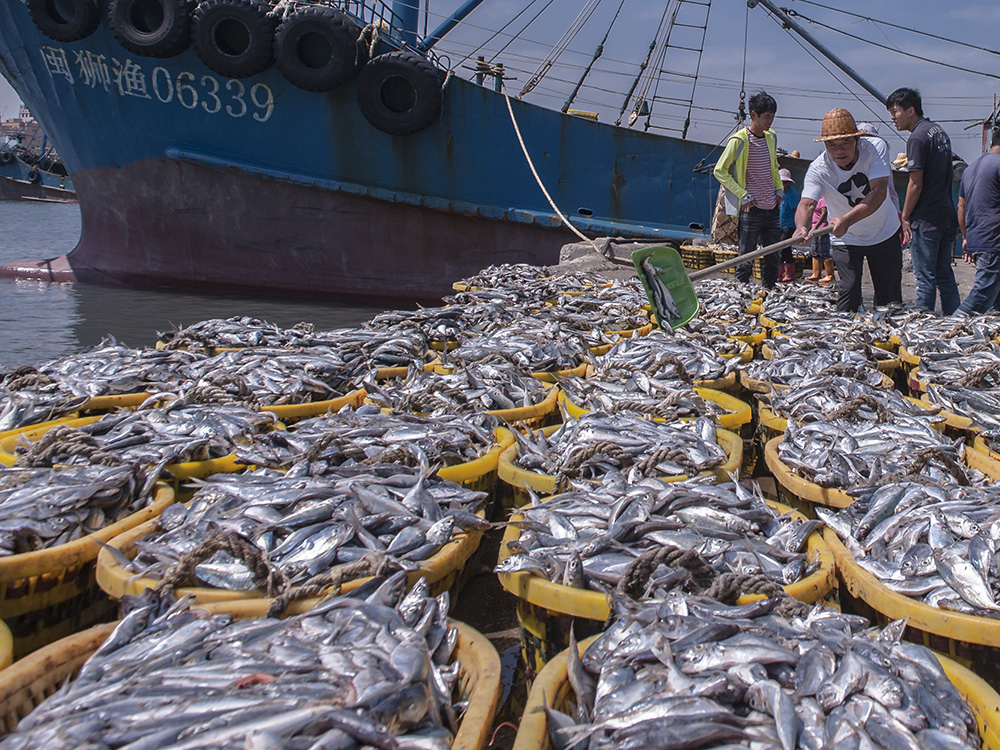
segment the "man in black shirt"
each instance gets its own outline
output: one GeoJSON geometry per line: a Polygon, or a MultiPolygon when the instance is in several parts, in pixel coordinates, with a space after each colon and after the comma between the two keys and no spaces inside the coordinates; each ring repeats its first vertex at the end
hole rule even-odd
{"type": "Polygon", "coordinates": [[[904,240],[910,247],[916,290],[916,305],[929,310],[934,310],[937,293],[940,289],[942,313],[946,315],[954,313],[961,301],[952,266],[953,253],[958,225],[952,194],[953,172],[950,139],[941,126],[923,117],[921,97],[915,89],[899,88],[888,97],[886,104],[896,129],[911,132],[907,144],[907,168],[909,180],[901,216],[904,240]]]}

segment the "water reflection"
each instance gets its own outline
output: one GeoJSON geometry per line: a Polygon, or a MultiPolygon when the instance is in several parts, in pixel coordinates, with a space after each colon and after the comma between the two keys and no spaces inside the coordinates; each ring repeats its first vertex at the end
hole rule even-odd
{"type": "MultiPolygon", "coordinates": [[[[72,353],[109,335],[132,347],[153,346],[157,332],[207,319],[247,315],[287,327],[306,320],[321,329],[358,325],[384,308],[336,304],[336,302],[226,293],[212,294],[196,291],[166,289],[144,289],[0,280],[0,297],[6,312],[6,324],[0,327],[0,365],[35,364],[72,353]]],[[[79,206],[25,202],[0,202],[0,262],[54,257],[68,252],[76,244],[80,230],[79,206]]]]}

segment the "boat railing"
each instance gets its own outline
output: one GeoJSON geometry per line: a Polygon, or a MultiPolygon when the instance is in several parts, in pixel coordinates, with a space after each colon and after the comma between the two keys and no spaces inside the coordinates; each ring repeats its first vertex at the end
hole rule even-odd
{"type": "MultiPolygon", "coordinates": [[[[329,5],[339,9],[356,19],[363,26],[371,25],[380,30],[380,34],[394,46],[401,48],[405,45],[398,31],[401,25],[399,19],[394,13],[390,5],[383,0],[326,0],[320,4],[329,5]]],[[[428,58],[439,67],[447,69],[447,66],[433,50],[416,50],[410,49],[416,53],[428,58]]]]}

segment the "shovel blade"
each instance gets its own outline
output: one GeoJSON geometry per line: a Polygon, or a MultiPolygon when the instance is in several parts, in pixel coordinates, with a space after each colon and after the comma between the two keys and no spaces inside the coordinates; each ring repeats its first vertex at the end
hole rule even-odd
{"type": "Polygon", "coordinates": [[[632,253],[631,258],[653,311],[658,325],[662,330],[671,331],[683,326],[695,318],[699,310],[699,302],[692,283],[680,255],[675,248],[668,246],[655,246],[642,248],[632,253]]]}

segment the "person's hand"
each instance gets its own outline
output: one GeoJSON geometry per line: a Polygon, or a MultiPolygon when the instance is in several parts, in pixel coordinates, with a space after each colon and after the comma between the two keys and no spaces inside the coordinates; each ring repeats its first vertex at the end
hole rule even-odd
{"type": "Polygon", "coordinates": [[[965,238],[963,238],[962,243],[962,255],[963,259],[966,263],[970,264],[974,263],[974,259],[972,255],[968,253],[967,246],[967,242],[965,238]]]}
{"type": "Polygon", "coordinates": [[[791,238],[794,242],[794,245],[799,246],[807,245],[811,242],[810,231],[805,228],[800,226],[801,227],[797,227],[791,238]]]}
{"type": "Polygon", "coordinates": [[[741,211],[747,211],[751,208],[756,207],[756,202],[750,194],[748,192],[743,196],[740,207],[741,211]]]}
{"type": "Polygon", "coordinates": [[[849,225],[843,216],[837,216],[830,219],[831,235],[838,238],[843,237],[846,233],[849,227],[849,225]]]}
{"type": "Polygon", "coordinates": [[[910,221],[906,219],[902,219],[901,223],[903,235],[903,245],[907,245],[910,244],[913,235],[910,221]]]}

